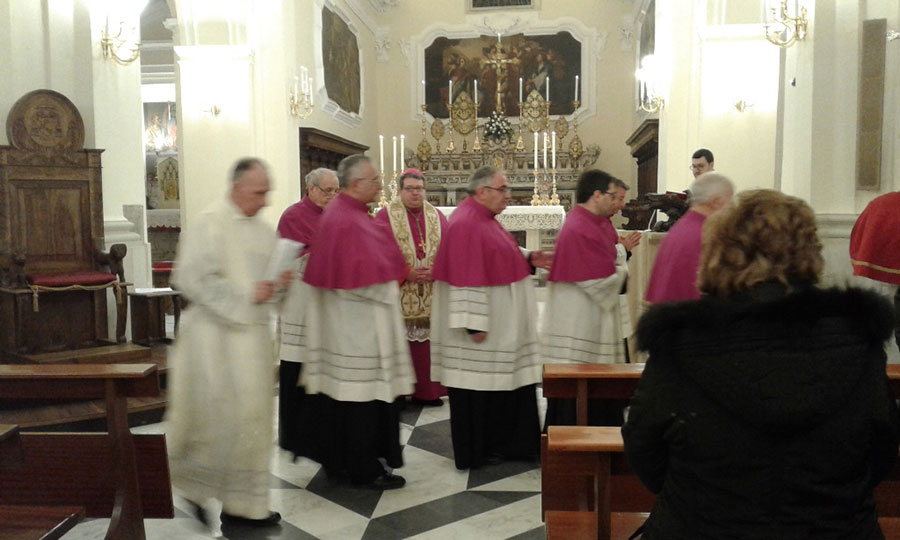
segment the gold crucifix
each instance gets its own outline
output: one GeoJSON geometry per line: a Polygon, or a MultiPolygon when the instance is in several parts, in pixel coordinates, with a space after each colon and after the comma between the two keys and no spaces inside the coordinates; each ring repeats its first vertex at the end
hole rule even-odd
{"type": "Polygon", "coordinates": [[[496,87],[496,111],[502,115],[504,112],[502,92],[505,85],[507,76],[508,64],[519,64],[518,58],[509,58],[503,49],[498,36],[498,42],[492,46],[491,52],[487,56],[487,63],[492,65],[496,73],[497,84],[496,87]]]}

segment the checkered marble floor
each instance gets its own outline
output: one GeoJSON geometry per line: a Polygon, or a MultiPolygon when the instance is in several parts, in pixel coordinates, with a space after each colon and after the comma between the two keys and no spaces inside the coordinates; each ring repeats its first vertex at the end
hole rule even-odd
{"type": "MultiPolygon", "coordinates": [[[[499,540],[503,539],[536,540],[546,538],[540,516],[540,470],[538,462],[508,462],[471,471],[458,471],[454,466],[450,436],[449,407],[446,403],[441,407],[407,406],[401,417],[401,433],[405,466],[395,471],[406,478],[407,484],[403,489],[381,492],[329,484],[319,464],[302,458],[292,463],[290,455],[273,445],[274,456],[271,483],[271,507],[284,516],[278,527],[251,528],[223,525],[224,537],[231,540],[285,539],[382,540],[416,539],[421,540],[499,540]]],[[[171,520],[145,519],[148,540],[188,540],[208,538],[205,527],[192,517],[190,505],[176,495],[176,517],[171,520]]],[[[64,540],[101,539],[108,525],[108,519],[86,520],[64,536],[64,540]]],[[[134,433],[159,433],[165,431],[165,423],[133,428],[134,433]]],[[[538,399],[542,410],[546,401],[538,399]]]]}

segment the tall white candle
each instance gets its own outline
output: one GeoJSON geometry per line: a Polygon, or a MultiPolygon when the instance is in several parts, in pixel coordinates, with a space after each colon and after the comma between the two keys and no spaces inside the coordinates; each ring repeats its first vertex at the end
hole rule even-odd
{"type": "Polygon", "coordinates": [[[546,101],[550,101],[550,86],[549,77],[548,75],[545,79],[546,91],[546,101]]]}
{"type": "Polygon", "coordinates": [[[544,169],[548,169],[548,160],[547,162],[548,154],[548,136],[547,132],[543,132],[543,163],[544,169]]]}
{"type": "Polygon", "coordinates": [[[474,102],[476,106],[476,117],[477,115],[478,95],[478,82],[476,78],[474,81],[474,102]]]}
{"type": "Polygon", "coordinates": [[[538,168],[538,133],[534,131],[534,143],[533,147],[534,151],[534,169],[537,170],[538,168]]]}
{"type": "Polygon", "coordinates": [[[380,171],[383,176],[384,170],[384,136],[379,134],[380,160],[380,171]]]}
{"type": "Polygon", "coordinates": [[[400,140],[400,171],[404,170],[405,164],[404,165],[405,157],[405,152],[404,154],[405,146],[405,135],[401,133],[400,140]]]}
{"type": "Polygon", "coordinates": [[[551,147],[552,163],[552,167],[555,171],[557,165],[556,158],[556,132],[552,130],[551,135],[551,147]]]}
{"type": "Polygon", "coordinates": [[[426,88],[426,84],[425,80],[422,80],[423,96],[423,104],[426,104],[427,102],[426,88]]]}
{"type": "Polygon", "coordinates": [[[395,175],[397,171],[397,137],[393,135],[392,140],[393,145],[392,170],[395,175]]]}
{"type": "Polygon", "coordinates": [[[453,87],[452,80],[453,79],[449,80],[448,100],[448,104],[452,105],[453,93],[453,87]]]}
{"type": "Polygon", "coordinates": [[[309,102],[310,106],[314,105],[314,97],[315,93],[314,84],[314,80],[311,76],[309,79],[309,102]]]}
{"type": "Polygon", "coordinates": [[[522,103],[523,101],[523,80],[520,76],[519,81],[519,102],[522,103]]]}
{"type": "Polygon", "coordinates": [[[577,74],[575,77],[575,95],[574,100],[578,102],[579,92],[579,77],[577,74]]]}

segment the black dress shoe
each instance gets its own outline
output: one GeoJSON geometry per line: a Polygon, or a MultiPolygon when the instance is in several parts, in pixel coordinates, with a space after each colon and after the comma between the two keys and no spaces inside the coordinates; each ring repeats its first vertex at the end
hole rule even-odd
{"type": "Polygon", "coordinates": [[[435,407],[442,406],[444,402],[442,399],[438,398],[430,400],[425,400],[413,397],[410,402],[416,405],[435,407]]]}
{"type": "Polygon", "coordinates": [[[360,485],[359,487],[376,490],[390,490],[402,488],[406,482],[402,476],[396,475],[389,473],[385,473],[368,483],[360,485]]]}
{"type": "Polygon", "coordinates": [[[229,514],[223,511],[221,515],[222,521],[225,522],[236,525],[243,525],[263,527],[277,525],[281,519],[280,513],[274,511],[270,512],[269,516],[265,518],[255,519],[229,514]]]}

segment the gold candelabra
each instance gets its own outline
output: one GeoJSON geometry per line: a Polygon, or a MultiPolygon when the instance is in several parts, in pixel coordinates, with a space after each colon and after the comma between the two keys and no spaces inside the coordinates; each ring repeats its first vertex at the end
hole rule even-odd
{"type": "Polygon", "coordinates": [[[776,45],[783,48],[787,48],[797,41],[805,40],[808,22],[806,8],[798,5],[798,10],[793,17],[788,14],[788,0],[781,0],[780,4],[780,8],[776,14],[776,7],[770,8],[771,22],[767,19],[765,26],[767,40],[776,45]]]}

